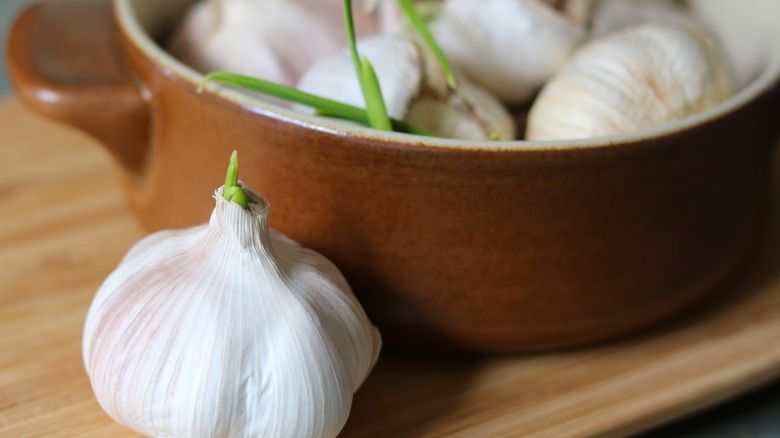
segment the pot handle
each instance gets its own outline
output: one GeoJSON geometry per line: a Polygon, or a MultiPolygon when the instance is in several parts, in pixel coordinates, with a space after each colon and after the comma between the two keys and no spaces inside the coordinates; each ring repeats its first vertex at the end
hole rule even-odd
{"type": "Polygon", "coordinates": [[[86,132],[105,144],[113,156],[129,171],[137,172],[142,169],[149,140],[150,124],[150,107],[141,84],[132,78],[123,62],[111,0],[73,0],[39,3],[28,7],[16,20],[10,34],[7,52],[7,64],[11,80],[18,94],[24,102],[42,114],[75,127],[86,132]]]}

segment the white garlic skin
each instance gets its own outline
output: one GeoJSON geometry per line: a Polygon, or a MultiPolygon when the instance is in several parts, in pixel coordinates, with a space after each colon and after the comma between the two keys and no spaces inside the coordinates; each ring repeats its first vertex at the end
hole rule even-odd
{"type": "Polygon", "coordinates": [[[729,69],[719,50],[713,43],[694,31],[680,28],[646,25],[629,29],[592,42],[583,48],[542,90],[530,110],[525,139],[530,140],[556,140],[590,138],[630,132],[657,126],[706,110],[728,98],[732,92],[732,81],[729,69]]]}
{"type": "Polygon", "coordinates": [[[440,15],[431,26],[432,32],[450,61],[474,81],[504,102],[512,104],[528,101],[550,77],[554,75],[569,58],[586,35],[584,23],[575,21],[542,0],[447,0],[444,4],[440,15]]]}
{"type": "MultiPolygon", "coordinates": [[[[316,60],[336,52],[346,44],[346,40],[343,22],[343,2],[339,0],[201,0],[188,11],[180,28],[171,40],[168,49],[170,53],[184,63],[201,72],[220,70],[243,74],[291,86],[295,85],[304,71],[316,60]]],[[[354,15],[357,29],[362,32],[373,33],[377,26],[377,17],[363,13],[357,7],[354,15]]]]}
{"type": "MultiPolygon", "coordinates": [[[[359,54],[368,58],[374,67],[389,116],[396,119],[404,120],[435,132],[442,137],[476,140],[496,139],[509,140],[515,138],[515,125],[511,116],[497,99],[461,75],[458,78],[458,85],[454,91],[448,87],[444,73],[432,52],[416,37],[406,34],[391,35],[383,34],[359,40],[357,46],[359,54]]],[[[343,50],[335,55],[318,62],[304,74],[297,87],[301,90],[356,106],[365,108],[365,102],[349,51],[343,50]]],[[[312,112],[307,108],[298,106],[299,111],[312,112]]]]}
{"type": "Polygon", "coordinates": [[[346,422],[353,396],[375,363],[382,342],[376,328],[372,326],[338,269],[320,254],[303,247],[267,227],[268,204],[247,189],[251,212],[222,198],[220,189],[215,195],[217,205],[208,224],[184,230],[156,232],[138,243],[102,285],[89,310],[83,338],[84,361],[96,396],[103,409],[118,422],[151,437],[335,437],[346,422]]]}
{"type": "Polygon", "coordinates": [[[416,97],[412,102],[405,117],[406,121],[415,125],[424,127],[445,137],[458,139],[479,141],[492,140],[483,144],[489,148],[500,148],[505,146],[494,142],[497,141],[514,140],[516,136],[516,125],[514,120],[501,103],[492,95],[462,75],[456,73],[457,81],[457,89],[455,93],[450,93],[445,97],[425,93],[416,97]]]}

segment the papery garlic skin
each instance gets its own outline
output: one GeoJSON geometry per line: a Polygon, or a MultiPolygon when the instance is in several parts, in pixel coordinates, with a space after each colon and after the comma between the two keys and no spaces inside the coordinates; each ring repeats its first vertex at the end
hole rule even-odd
{"type": "MultiPolygon", "coordinates": [[[[343,1],[337,0],[202,0],[189,10],[175,36],[171,39],[168,49],[171,54],[189,66],[203,73],[219,70],[237,73],[291,86],[295,85],[304,71],[315,61],[336,52],[346,44],[343,20],[343,1]]],[[[377,17],[357,12],[355,18],[360,32],[373,33],[378,28],[377,17]]]]}
{"type": "Polygon", "coordinates": [[[84,360],[96,397],[105,411],[119,422],[143,434],[155,437],[335,437],[346,422],[353,396],[377,360],[381,340],[337,268],[320,254],[302,247],[267,226],[268,206],[260,196],[246,189],[250,202],[250,211],[223,199],[220,188],[215,195],[216,205],[209,224],[179,231],[162,231],[139,241],[102,285],[88,312],[83,341],[84,360]]]}
{"type": "MultiPolygon", "coordinates": [[[[437,59],[422,41],[410,34],[389,35],[385,34],[362,39],[356,44],[359,54],[368,58],[374,67],[389,116],[396,119],[407,121],[433,131],[442,137],[476,140],[496,139],[509,140],[515,138],[515,126],[511,116],[499,101],[460,74],[455,91],[448,87],[445,75],[437,59]]],[[[365,102],[349,51],[343,50],[333,56],[319,61],[302,76],[298,89],[356,106],[365,108],[365,102]]],[[[308,108],[298,107],[301,112],[310,112],[308,108]]]]}
{"type": "Polygon", "coordinates": [[[645,25],[619,32],[588,44],[543,88],[530,110],[525,139],[530,140],[553,140],[591,138],[636,131],[661,125],[707,109],[723,101],[731,95],[733,87],[730,71],[718,47],[702,35],[688,29],[645,25]]]}
{"type": "Polygon", "coordinates": [[[504,102],[511,104],[521,103],[530,99],[540,88],[568,59],[586,35],[584,23],[575,21],[542,0],[446,0],[440,14],[431,26],[431,31],[452,64],[463,71],[468,77],[504,102]]]}

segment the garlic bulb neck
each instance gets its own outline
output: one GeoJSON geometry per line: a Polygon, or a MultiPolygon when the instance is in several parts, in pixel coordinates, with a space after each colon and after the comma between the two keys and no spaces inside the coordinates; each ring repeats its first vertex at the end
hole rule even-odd
{"type": "Polygon", "coordinates": [[[269,233],[268,220],[270,207],[265,200],[249,190],[242,182],[238,184],[248,195],[248,209],[238,204],[225,200],[223,196],[223,188],[219,188],[215,193],[214,198],[223,205],[212,213],[216,215],[215,222],[221,224],[221,228],[210,228],[209,235],[216,238],[222,235],[244,250],[250,250],[259,256],[263,254],[272,258],[273,253],[272,240],[269,233]]]}

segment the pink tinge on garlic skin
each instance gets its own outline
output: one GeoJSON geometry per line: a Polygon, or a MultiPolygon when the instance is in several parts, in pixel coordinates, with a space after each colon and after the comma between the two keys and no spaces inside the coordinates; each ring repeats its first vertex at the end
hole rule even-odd
{"type": "MultiPolygon", "coordinates": [[[[291,86],[295,85],[304,71],[318,59],[331,55],[346,45],[342,0],[232,0],[210,1],[202,0],[193,6],[187,13],[179,29],[169,42],[168,49],[170,53],[184,63],[203,73],[219,70],[232,72],[255,77],[291,86]]],[[[380,13],[368,13],[359,1],[353,5],[356,30],[359,35],[371,35],[380,29],[380,13]]]]}
{"type": "Polygon", "coordinates": [[[91,304],[84,330],[83,355],[95,395],[103,409],[115,420],[147,436],[210,437],[214,436],[334,438],[345,424],[355,391],[373,368],[381,347],[381,335],[371,324],[338,268],[319,254],[268,228],[268,204],[240,183],[250,202],[248,210],[223,198],[220,189],[215,194],[216,206],[208,224],[187,229],[154,233],[137,244],[104,283],[91,304]]]}

